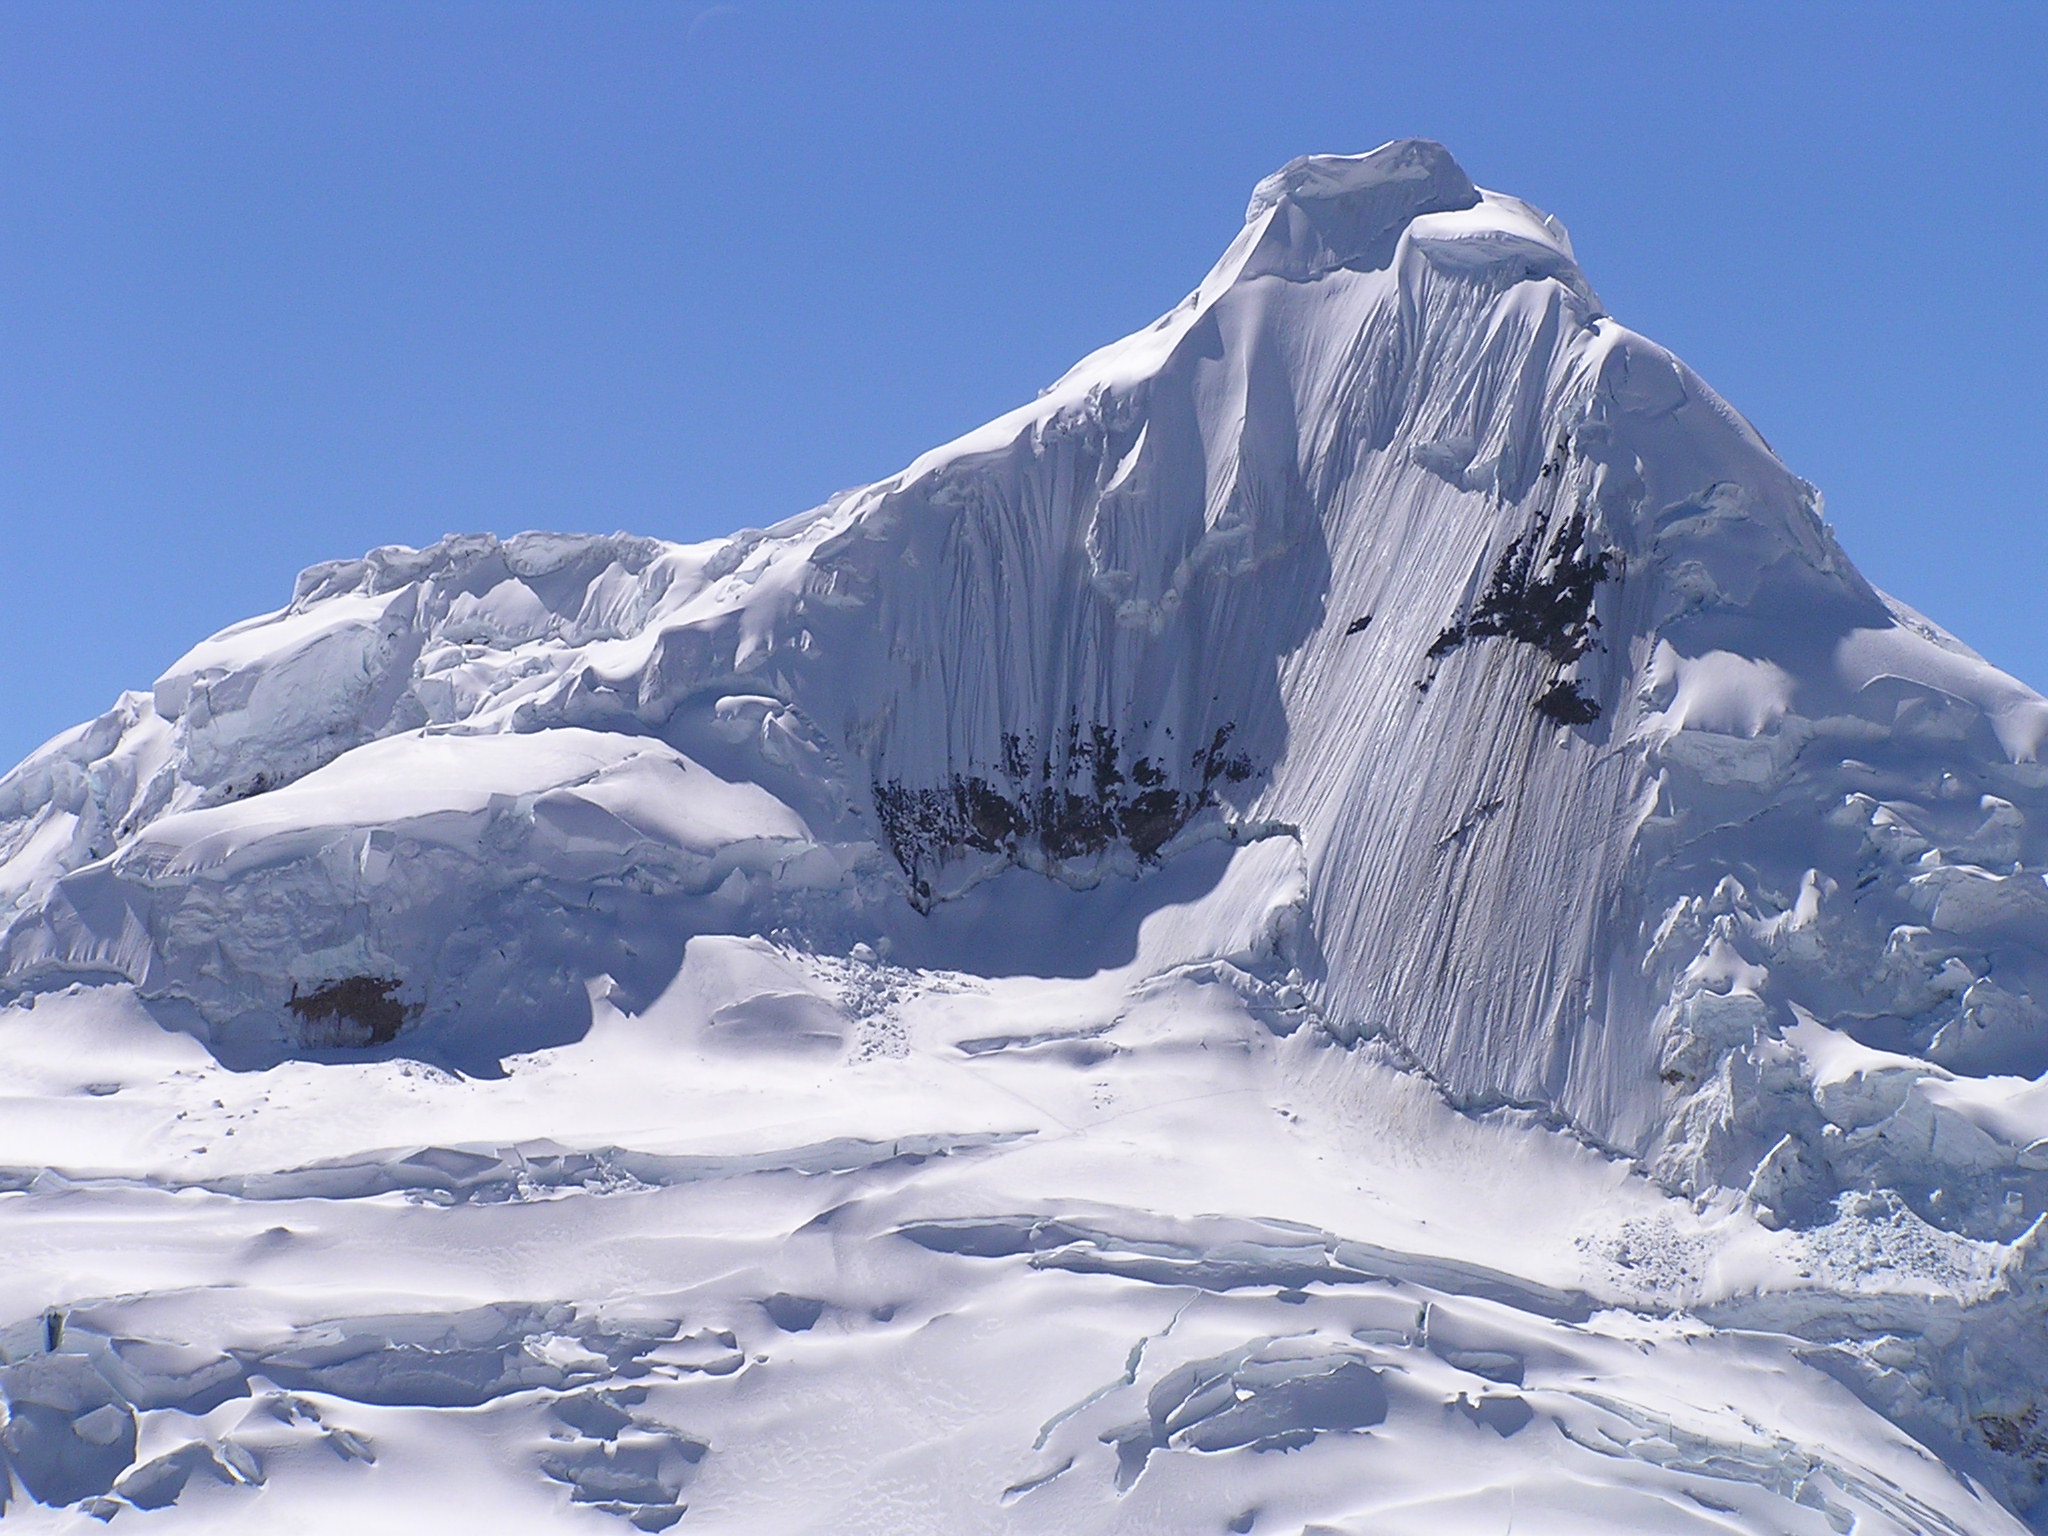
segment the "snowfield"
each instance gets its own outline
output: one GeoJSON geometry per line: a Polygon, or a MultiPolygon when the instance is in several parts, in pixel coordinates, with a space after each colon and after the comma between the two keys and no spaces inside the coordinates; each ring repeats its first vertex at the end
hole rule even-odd
{"type": "Polygon", "coordinates": [[[2048,703],[1861,578],[1822,521],[1818,497],[1685,365],[1605,315],[1557,219],[1473,184],[1439,145],[1297,160],[1256,188],[1243,231],[1187,300],[994,423],[779,526],[693,547],[625,536],[460,537],[310,569],[285,609],[224,631],[0,780],[0,1513],[24,1531],[693,1530],[737,1533],[1964,1536],[2048,1531],[2048,703]]]}

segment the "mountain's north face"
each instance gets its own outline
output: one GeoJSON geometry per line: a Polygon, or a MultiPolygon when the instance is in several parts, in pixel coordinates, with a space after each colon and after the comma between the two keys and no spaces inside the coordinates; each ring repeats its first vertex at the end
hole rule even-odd
{"type": "Polygon", "coordinates": [[[221,1231],[213,1260],[41,1260],[0,1291],[7,1451],[21,1511],[259,1525],[430,1497],[376,1438],[488,1463],[505,1518],[758,1531],[1499,1531],[1705,1531],[2018,1532],[2048,1473],[2048,1089],[2048,703],[1861,578],[1820,518],[1818,495],[1683,363],[1605,315],[1555,218],[1474,184],[1439,145],[1297,160],[1257,187],[1242,231],[1196,290],[1147,329],[1091,355],[1029,405],[787,523],[696,546],[617,536],[460,537],[310,569],[285,609],[227,630],[0,780],[0,1044],[25,1119],[0,1135],[0,1222],[166,1221],[179,1200],[221,1231]],[[417,1219],[430,1195],[444,1224],[573,1206],[581,1237],[662,1247],[663,1265],[463,1267],[417,1219]],[[391,1244],[410,1280],[312,1264],[230,1281],[260,1201],[330,1229],[329,1255],[391,1244]],[[910,1493],[792,1473],[802,1445],[910,1493]],[[884,1455],[861,1438],[877,1412],[910,1425],[884,1455]]]}

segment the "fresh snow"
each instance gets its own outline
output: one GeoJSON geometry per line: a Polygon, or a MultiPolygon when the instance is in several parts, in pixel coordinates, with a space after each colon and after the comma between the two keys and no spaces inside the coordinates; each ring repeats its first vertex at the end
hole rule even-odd
{"type": "Polygon", "coordinates": [[[1258,185],[1242,232],[1187,300],[1005,417],[779,526],[690,547],[625,536],[460,537],[310,569],[284,610],[225,630],[0,780],[0,1386],[6,1519],[28,1529],[661,1529],[764,1532],[2009,1533],[2048,1529],[2048,1018],[2048,703],[1858,576],[1820,517],[1819,498],[1685,365],[1607,317],[1554,217],[1473,184],[1439,145],[1404,140],[1363,156],[1300,159],[1258,185]]]}

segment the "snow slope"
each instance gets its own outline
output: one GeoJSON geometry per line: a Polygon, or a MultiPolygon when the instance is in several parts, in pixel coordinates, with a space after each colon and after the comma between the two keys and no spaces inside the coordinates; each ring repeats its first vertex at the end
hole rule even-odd
{"type": "Polygon", "coordinates": [[[705,545],[537,534],[387,550],[305,572],[288,608],[227,630],[0,781],[1,1201],[18,1265],[0,1282],[14,1519],[339,1528],[381,1508],[513,1525],[804,1531],[2020,1531],[2048,1476],[2048,1238],[2044,701],[1860,578],[1820,519],[1818,497],[1684,364],[1604,315],[1555,218],[1473,184],[1439,145],[1405,140],[1364,156],[1304,158],[1259,184],[1240,235],[1187,300],[1003,418],[790,522],[705,545]]]}

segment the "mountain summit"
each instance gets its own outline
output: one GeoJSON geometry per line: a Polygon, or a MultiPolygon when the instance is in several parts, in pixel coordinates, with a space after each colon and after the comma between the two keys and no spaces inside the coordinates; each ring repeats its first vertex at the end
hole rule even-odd
{"type": "Polygon", "coordinates": [[[484,1457],[509,1518],[545,1523],[555,1505],[731,1530],[1497,1530],[1496,1491],[1526,1488],[1515,1530],[2016,1532],[2048,1473],[2044,1315],[2048,1036],[2048,703],[1861,578],[1821,519],[1818,495],[1682,362],[1606,316],[1556,218],[1473,184],[1441,145],[1406,139],[1361,156],[1305,156],[1258,184],[1238,237],[1188,298],[1006,416],[778,526],[692,547],[624,536],[459,537],[309,569],[286,608],[221,632],[0,782],[0,1051],[36,1114],[2,1138],[23,1169],[17,1224],[58,1221],[55,1187],[116,1223],[200,1210],[222,1235],[200,1271],[84,1259],[18,1284],[20,1311],[68,1310],[73,1347],[31,1329],[7,1352],[8,1454],[31,1499],[256,1521],[267,1420],[398,1448],[355,1474],[353,1511],[428,1497],[407,1456],[484,1457]],[[288,1240],[270,1278],[219,1300],[265,1204],[423,1264],[395,1297],[366,1272],[346,1317],[288,1240]],[[427,1255],[463,1221],[533,1228],[534,1257],[506,1269],[427,1255]],[[662,1275],[565,1257],[570,1227],[661,1253],[662,1275]],[[796,1476],[808,1444],[861,1476],[796,1476]],[[392,1193],[454,1208],[406,1227],[392,1193]],[[586,1213],[540,1233],[530,1205],[586,1213]],[[134,1365],[173,1347],[211,1366],[134,1365]]]}

